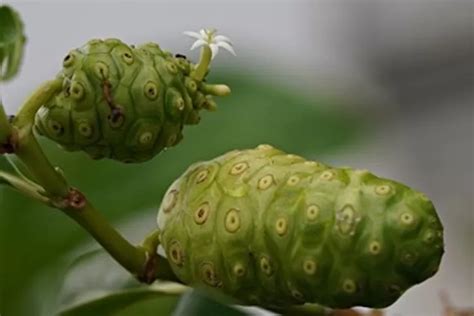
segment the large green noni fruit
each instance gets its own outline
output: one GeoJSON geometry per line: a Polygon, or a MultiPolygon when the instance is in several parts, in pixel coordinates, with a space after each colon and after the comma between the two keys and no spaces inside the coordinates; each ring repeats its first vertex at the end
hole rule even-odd
{"type": "Polygon", "coordinates": [[[165,148],[176,145],[182,138],[183,124],[197,124],[200,119],[199,111],[203,108],[213,110],[217,106],[210,96],[215,93],[212,86],[193,78],[192,73],[195,67],[182,55],[174,55],[160,49],[159,44],[149,43],[138,47],[130,46],[117,39],[97,40],[90,41],[82,47],[71,51],[63,60],[63,68],[59,75],[63,80],[63,89],[38,111],[36,118],[36,130],[71,151],[80,150],[87,152],[92,158],[98,159],[106,157],[125,162],[139,162],[148,160],[165,148]]]}
{"type": "Polygon", "coordinates": [[[158,224],[162,245],[177,277],[186,284],[215,288],[238,299],[243,303],[272,307],[283,307],[306,302],[313,302],[336,308],[345,308],[353,306],[384,307],[393,303],[410,287],[434,275],[438,269],[443,253],[443,229],[432,203],[422,194],[400,183],[378,177],[365,170],[332,167],[275,149],[268,145],[261,145],[255,149],[234,151],[209,161],[195,164],[171,185],[165,196],[158,214],[158,224]]]}

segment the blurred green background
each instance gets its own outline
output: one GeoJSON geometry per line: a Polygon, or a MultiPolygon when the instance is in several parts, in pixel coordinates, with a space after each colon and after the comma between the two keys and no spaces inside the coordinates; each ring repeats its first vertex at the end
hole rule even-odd
{"type": "MultiPolygon", "coordinates": [[[[467,305],[473,301],[473,177],[472,54],[472,31],[469,25],[469,2],[457,1],[446,4],[429,5],[422,1],[396,5],[366,1],[356,5],[343,1],[284,1],[272,3],[266,1],[192,2],[83,3],[78,1],[59,3],[9,1],[24,18],[28,40],[22,72],[16,80],[2,87],[2,97],[12,115],[24,99],[41,82],[54,76],[66,51],[94,37],[118,37],[130,43],[158,41],[163,48],[197,59],[197,53],[187,53],[189,41],[179,35],[183,31],[213,26],[233,39],[237,57],[220,53],[216,59],[209,80],[216,83],[227,83],[233,90],[229,97],[217,99],[219,110],[214,113],[204,113],[200,125],[185,128],[183,141],[149,162],[138,165],[125,165],[110,161],[90,161],[83,153],[65,153],[49,141],[42,142],[52,162],[64,171],[71,184],[81,189],[97,207],[133,242],[139,242],[147,232],[154,228],[156,212],[167,186],[193,162],[209,159],[231,149],[252,147],[262,143],[269,143],[286,151],[334,165],[346,165],[369,169],[382,176],[399,180],[427,193],[436,205],[446,229],[446,254],[440,271],[434,278],[411,290],[387,311],[388,315],[433,315],[441,313],[440,292],[445,290],[456,304],[467,305]]],[[[106,255],[100,253],[75,259],[98,247],[84,232],[61,213],[30,201],[3,186],[0,190],[0,312],[2,316],[51,315],[59,308],[98,297],[116,289],[134,288],[139,286],[106,255]]],[[[178,303],[171,297],[150,298],[138,303],[134,300],[136,288],[128,297],[134,305],[114,316],[157,314],[158,305],[168,312],[178,303]]],[[[81,315],[107,315],[98,310],[81,315]]],[[[6,166],[1,157],[0,166],[6,166]]]]}

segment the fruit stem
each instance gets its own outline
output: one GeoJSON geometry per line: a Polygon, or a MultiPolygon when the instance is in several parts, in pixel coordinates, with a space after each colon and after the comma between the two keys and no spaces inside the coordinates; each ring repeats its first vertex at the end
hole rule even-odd
{"type": "Polygon", "coordinates": [[[63,198],[68,195],[69,189],[67,182],[61,174],[55,170],[43,152],[31,130],[26,134],[20,135],[18,147],[15,153],[20,160],[24,163],[29,171],[49,195],[58,198],[63,198]]]}
{"type": "Polygon", "coordinates": [[[113,228],[105,217],[101,213],[97,211],[91,203],[86,200],[84,207],[78,210],[71,207],[64,208],[64,213],[70,217],[87,231],[113,258],[128,271],[138,277],[142,274],[147,260],[147,254],[144,248],[134,246],[130,243],[119,233],[113,228]]]}
{"type": "Polygon", "coordinates": [[[192,75],[193,79],[197,80],[198,81],[202,81],[206,75],[207,72],[212,58],[212,52],[209,46],[210,45],[203,45],[201,49],[200,59],[195,70],[192,75]]]}
{"type": "Polygon", "coordinates": [[[34,123],[35,116],[40,107],[53,97],[62,87],[62,79],[58,77],[54,80],[51,80],[43,83],[25,102],[21,107],[18,113],[13,122],[14,126],[20,129],[30,129],[34,123]]]}
{"type": "Polygon", "coordinates": [[[30,172],[44,189],[50,194],[56,197],[66,197],[68,193],[69,189],[66,181],[61,174],[56,171],[42,151],[33,133],[32,127],[34,123],[35,116],[40,107],[53,97],[62,87],[62,82],[59,78],[44,83],[27,99],[20,109],[13,121],[13,125],[18,129],[18,147],[15,152],[17,156],[27,167],[30,172]]]}

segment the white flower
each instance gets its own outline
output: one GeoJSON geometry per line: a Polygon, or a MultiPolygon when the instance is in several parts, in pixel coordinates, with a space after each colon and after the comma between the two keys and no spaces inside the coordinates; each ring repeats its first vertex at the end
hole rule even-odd
{"type": "Polygon", "coordinates": [[[217,55],[220,47],[228,51],[234,55],[236,55],[234,49],[233,49],[231,40],[227,37],[222,35],[217,35],[217,30],[213,29],[201,29],[199,33],[195,32],[189,31],[184,32],[184,34],[191,37],[197,39],[193,44],[190,49],[192,50],[196,48],[201,46],[206,45],[211,49],[212,55],[212,59],[217,55]]]}

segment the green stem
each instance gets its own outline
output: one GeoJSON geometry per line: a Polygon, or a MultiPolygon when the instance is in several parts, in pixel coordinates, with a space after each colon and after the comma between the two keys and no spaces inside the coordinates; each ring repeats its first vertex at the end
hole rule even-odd
{"type": "Polygon", "coordinates": [[[209,46],[208,45],[204,45],[201,49],[201,53],[199,62],[192,76],[195,80],[199,81],[203,80],[208,70],[212,57],[212,52],[209,46]]]}
{"type": "Polygon", "coordinates": [[[25,164],[32,175],[49,194],[57,198],[61,197],[64,198],[69,194],[69,186],[63,176],[55,170],[43,152],[31,130],[28,130],[27,134],[20,134],[19,144],[16,153],[17,157],[25,164]]]}
{"type": "Polygon", "coordinates": [[[161,233],[159,229],[155,229],[148,235],[145,238],[142,242],[142,247],[146,249],[149,253],[153,253],[156,252],[158,247],[160,243],[160,235],[161,233]]]}
{"type": "Polygon", "coordinates": [[[133,274],[139,276],[142,274],[147,260],[146,250],[140,247],[136,247],[131,244],[113,228],[104,216],[100,213],[87,201],[85,205],[82,209],[66,209],[64,212],[92,235],[92,236],[115,260],[127,270],[133,274]]]}
{"type": "Polygon", "coordinates": [[[52,98],[57,92],[61,90],[62,86],[62,78],[56,78],[58,79],[48,81],[42,84],[25,102],[20,109],[14,120],[13,124],[18,128],[25,129],[29,129],[34,123],[35,116],[40,107],[52,98]]]}
{"type": "Polygon", "coordinates": [[[14,120],[13,124],[19,131],[18,147],[16,153],[18,157],[27,167],[33,176],[48,193],[56,197],[66,197],[69,192],[69,187],[63,176],[56,171],[45,156],[33,134],[32,127],[34,123],[35,116],[40,107],[53,97],[62,87],[62,80],[58,78],[44,83],[30,96],[22,106],[14,120]]]}

